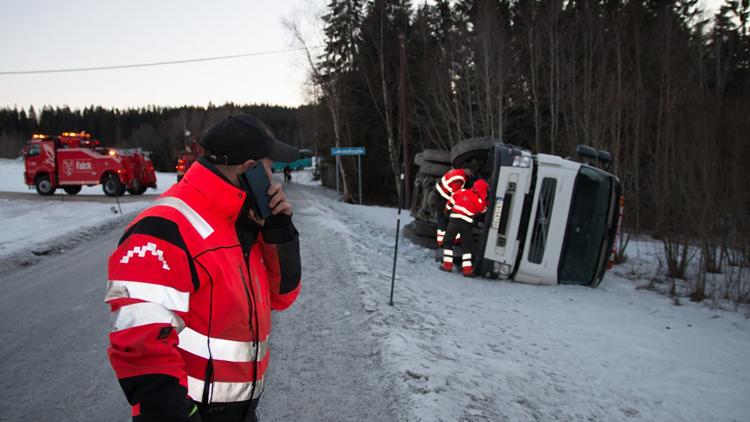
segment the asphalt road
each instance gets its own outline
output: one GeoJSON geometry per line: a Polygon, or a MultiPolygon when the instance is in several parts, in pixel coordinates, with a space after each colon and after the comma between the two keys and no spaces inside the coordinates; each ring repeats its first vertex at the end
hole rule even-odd
{"type": "Polygon", "coordinates": [[[0,281],[0,340],[0,421],[126,421],[129,416],[129,408],[120,390],[114,374],[109,367],[106,354],[109,313],[103,301],[106,278],[106,260],[120,236],[120,227],[100,237],[85,242],[64,254],[40,261],[35,265],[6,275],[0,281]]]}
{"type": "MultiPolygon", "coordinates": [[[[109,203],[116,204],[115,198],[106,196],[104,194],[94,195],[70,195],[60,192],[50,196],[44,196],[37,194],[34,190],[27,192],[12,192],[0,191],[0,199],[19,199],[43,202],[53,200],[77,202],[86,202],[109,203]]],[[[126,194],[116,199],[122,203],[142,201],[150,199],[155,199],[158,195],[150,192],[143,195],[134,195],[126,194]]]]}
{"type": "MultiPolygon", "coordinates": [[[[128,421],[130,410],[106,357],[109,311],[103,301],[106,279],[106,262],[123,229],[118,228],[80,244],[61,255],[46,257],[35,265],[5,274],[0,279],[0,386],[0,421],[128,421]]],[[[399,420],[391,382],[381,366],[381,341],[370,333],[357,288],[351,285],[353,279],[347,251],[334,246],[342,243],[334,231],[327,230],[321,219],[336,219],[307,187],[288,186],[288,194],[296,209],[295,220],[302,242],[303,290],[296,304],[288,311],[274,314],[271,341],[271,364],[266,391],[261,401],[260,412],[263,421],[305,421],[399,420]]],[[[39,195],[23,195],[24,200],[39,195]]]]}

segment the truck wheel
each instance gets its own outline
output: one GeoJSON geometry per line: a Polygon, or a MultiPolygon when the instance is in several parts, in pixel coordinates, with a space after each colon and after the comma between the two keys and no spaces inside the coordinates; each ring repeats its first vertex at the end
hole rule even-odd
{"type": "Polygon", "coordinates": [[[450,155],[452,164],[454,168],[462,168],[473,158],[487,159],[486,158],[489,152],[495,144],[502,143],[501,139],[486,137],[480,137],[476,138],[472,138],[462,141],[452,147],[450,155]]]}
{"type": "Polygon", "coordinates": [[[125,187],[119,180],[116,176],[108,176],[104,181],[102,185],[103,190],[106,196],[110,196],[111,197],[115,196],[119,196],[123,194],[125,190],[125,187]]]}
{"type": "Polygon", "coordinates": [[[421,152],[423,161],[428,161],[436,163],[442,163],[450,166],[451,160],[451,155],[450,151],[439,150],[435,149],[426,149],[421,152]]]}
{"type": "Polygon", "coordinates": [[[435,238],[436,236],[437,225],[434,223],[421,221],[419,220],[414,220],[412,224],[412,229],[417,235],[426,237],[430,237],[435,238]]]}
{"type": "Polygon", "coordinates": [[[129,187],[126,189],[129,194],[134,195],[140,195],[142,192],[140,183],[136,180],[134,180],[131,187],[129,187]]]}
{"type": "Polygon", "coordinates": [[[414,224],[417,223],[417,219],[412,222],[404,226],[404,236],[410,240],[414,244],[430,249],[437,249],[437,244],[435,238],[435,232],[431,237],[419,235],[415,232],[415,228],[414,224]]]}
{"type": "Polygon", "coordinates": [[[78,185],[80,186],[67,186],[63,187],[63,189],[67,194],[71,195],[75,195],[79,193],[81,191],[82,187],[82,186],[78,185]]]}
{"type": "Polygon", "coordinates": [[[56,187],[52,184],[48,175],[41,175],[37,177],[35,183],[35,187],[37,191],[40,195],[47,196],[54,194],[56,187]]]}
{"type": "Polygon", "coordinates": [[[439,164],[425,161],[419,169],[419,173],[425,174],[427,175],[439,177],[443,175],[451,169],[450,165],[439,164]]]}

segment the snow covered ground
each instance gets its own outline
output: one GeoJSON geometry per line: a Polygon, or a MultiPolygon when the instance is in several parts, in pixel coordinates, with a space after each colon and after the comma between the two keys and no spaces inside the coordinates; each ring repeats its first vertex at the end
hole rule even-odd
{"type": "Polygon", "coordinates": [[[0,195],[5,192],[28,193],[28,199],[23,195],[12,195],[12,199],[0,197],[0,265],[9,266],[11,261],[25,263],[33,259],[34,255],[45,254],[53,250],[70,246],[77,240],[103,227],[107,227],[128,216],[144,208],[154,197],[167,189],[176,179],[174,173],[157,173],[158,190],[150,189],[136,201],[131,201],[126,193],[127,202],[122,200],[118,208],[114,200],[108,200],[103,193],[100,186],[86,187],[77,195],[75,201],[67,200],[68,196],[64,193],[49,197],[40,197],[32,187],[30,191],[23,181],[23,159],[0,159],[0,195]],[[80,197],[92,199],[82,201],[80,197]]]}
{"type": "MultiPolygon", "coordinates": [[[[418,421],[634,420],[657,421],[750,421],[750,366],[746,356],[750,346],[750,321],[740,313],[709,309],[705,305],[689,303],[674,307],[668,297],[638,288],[639,284],[609,272],[599,289],[575,286],[544,287],[468,278],[439,271],[431,252],[402,239],[396,284],[395,307],[388,306],[396,212],[392,209],[356,206],[335,201],[330,191],[308,185],[299,192],[307,201],[305,208],[296,210],[299,216],[336,233],[336,245],[308,245],[313,248],[337,248],[351,267],[341,276],[355,278],[340,281],[360,290],[366,329],[383,343],[383,360],[396,382],[397,394],[408,403],[399,407],[404,419],[418,421]]],[[[634,241],[628,253],[639,264],[653,263],[654,244],[634,241]]],[[[355,330],[360,316],[350,316],[355,330]]],[[[317,259],[322,267],[329,261],[317,259]]],[[[305,273],[318,271],[302,268],[305,273]]]]}
{"type": "MultiPolygon", "coordinates": [[[[339,203],[335,193],[309,182],[309,174],[303,171],[288,189],[291,200],[296,202],[295,218],[303,240],[303,288],[300,305],[274,316],[274,355],[268,391],[261,407],[264,420],[285,420],[309,416],[311,420],[342,420],[324,412],[333,396],[357,406],[353,391],[371,386],[383,403],[363,405],[362,409],[387,409],[387,413],[369,414],[370,420],[392,413],[396,420],[423,421],[586,421],[750,421],[750,375],[750,322],[742,313],[718,310],[685,301],[682,306],[673,306],[669,297],[639,288],[646,280],[628,280],[626,276],[646,277],[653,272],[655,243],[647,241],[632,242],[629,252],[630,263],[607,274],[599,289],[574,286],[530,286],[516,283],[471,279],[438,271],[432,252],[400,238],[394,307],[388,305],[396,216],[395,209],[339,203]],[[283,337],[300,319],[313,321],[293,339],[283,337]],[[283,398],[299,406],[290,413],[272,407],[283,398]],[[348,351],[349,337],[370,339],[348,351]],[[311,382],[298,385],[297,379],[303,376],[311,382]],[[362,359],[373,360],[373,365],[362,365],[362,359]],[[348,384],[326,384],[348,379],[348,384]]],[[[61,236],[62,227],[73,228],[77,221],[116,219],[108,204],[93,202],[68,202],[12,199],[0,201],[0,247],[41,244],[46,232],[61,236]]],[[[20,176],[7,168],[18,163],[0,161],[0,189],[23,187],[20,176]]],[[[402,213],[402,227],[410,218],[402,213]]],[[[133,210],[146,203],[133,202],[133,210]]]]}

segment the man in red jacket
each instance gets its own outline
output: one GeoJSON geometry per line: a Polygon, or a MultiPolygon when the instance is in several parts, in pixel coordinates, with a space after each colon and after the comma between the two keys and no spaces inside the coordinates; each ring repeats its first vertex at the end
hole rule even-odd
{"type": "Polygon", "coordinates": [[[453,268],[453,246],[456,237],[460,234],[462,246],[462,272],[465,277],[474,277],[473,263],[474,241],[472,229],[476,216],[485,213],[487,209],[486,201],[488,188],[487,182],[483,179],[477,179],[470,189],[461,189],[454,193],[446,205],[446,209],[450,212],[449,222],[444,240],[443,259],[440,269],[446,271],[451,272],[453,268]]]}
{"type": "Polygon", "coordinates": [[[445,213],[446,204],[454,193],[463,188],[467,181],[471,179],[472,175],[472,171],[467,168],[461,168],[459,169],[452,169],[445,173],[436,183],[436,192],[434,206],[436,212],[437,226],[436,240],[439,248],[443,246],[444,238],[448,224],[448,217],[445,213]]]}
{"type": "Polygon", "coordinates": [[[298,234],[291,220],[292,208],[279,184],[272,184],[268,192],[272,214],[264,221],[251,212],[252,198],[241,186],[237,177],[257,161],[262,162],[270,179],[271,160],[290,162],[297,159],[298,150],[274,139],[269,128],[254,116],[240,115],[227,118],[211,127],[200,141],[206,151],[188,171],[182,180],[158,198],[129,225],[109,261],[106,300],[112,311],[109,358],[132,410],[133,421],[256,421],[255,410],[264,388],[264,376],[269,363],[268,337],[271,329],[271,310],[283,310],[294,302],[300,290],[300,262],[298,234]]]}

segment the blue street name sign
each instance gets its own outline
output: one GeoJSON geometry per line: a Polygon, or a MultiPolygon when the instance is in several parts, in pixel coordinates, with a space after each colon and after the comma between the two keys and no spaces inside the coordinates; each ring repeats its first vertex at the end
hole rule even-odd
{"type": "Polygon", "coordinates": [[[365,147],[342,147],[338,148],[334,147],[335,148],[331,148],[331,156],[346,156],[361,155],[365,155],[366,149],[365,147]]]}

